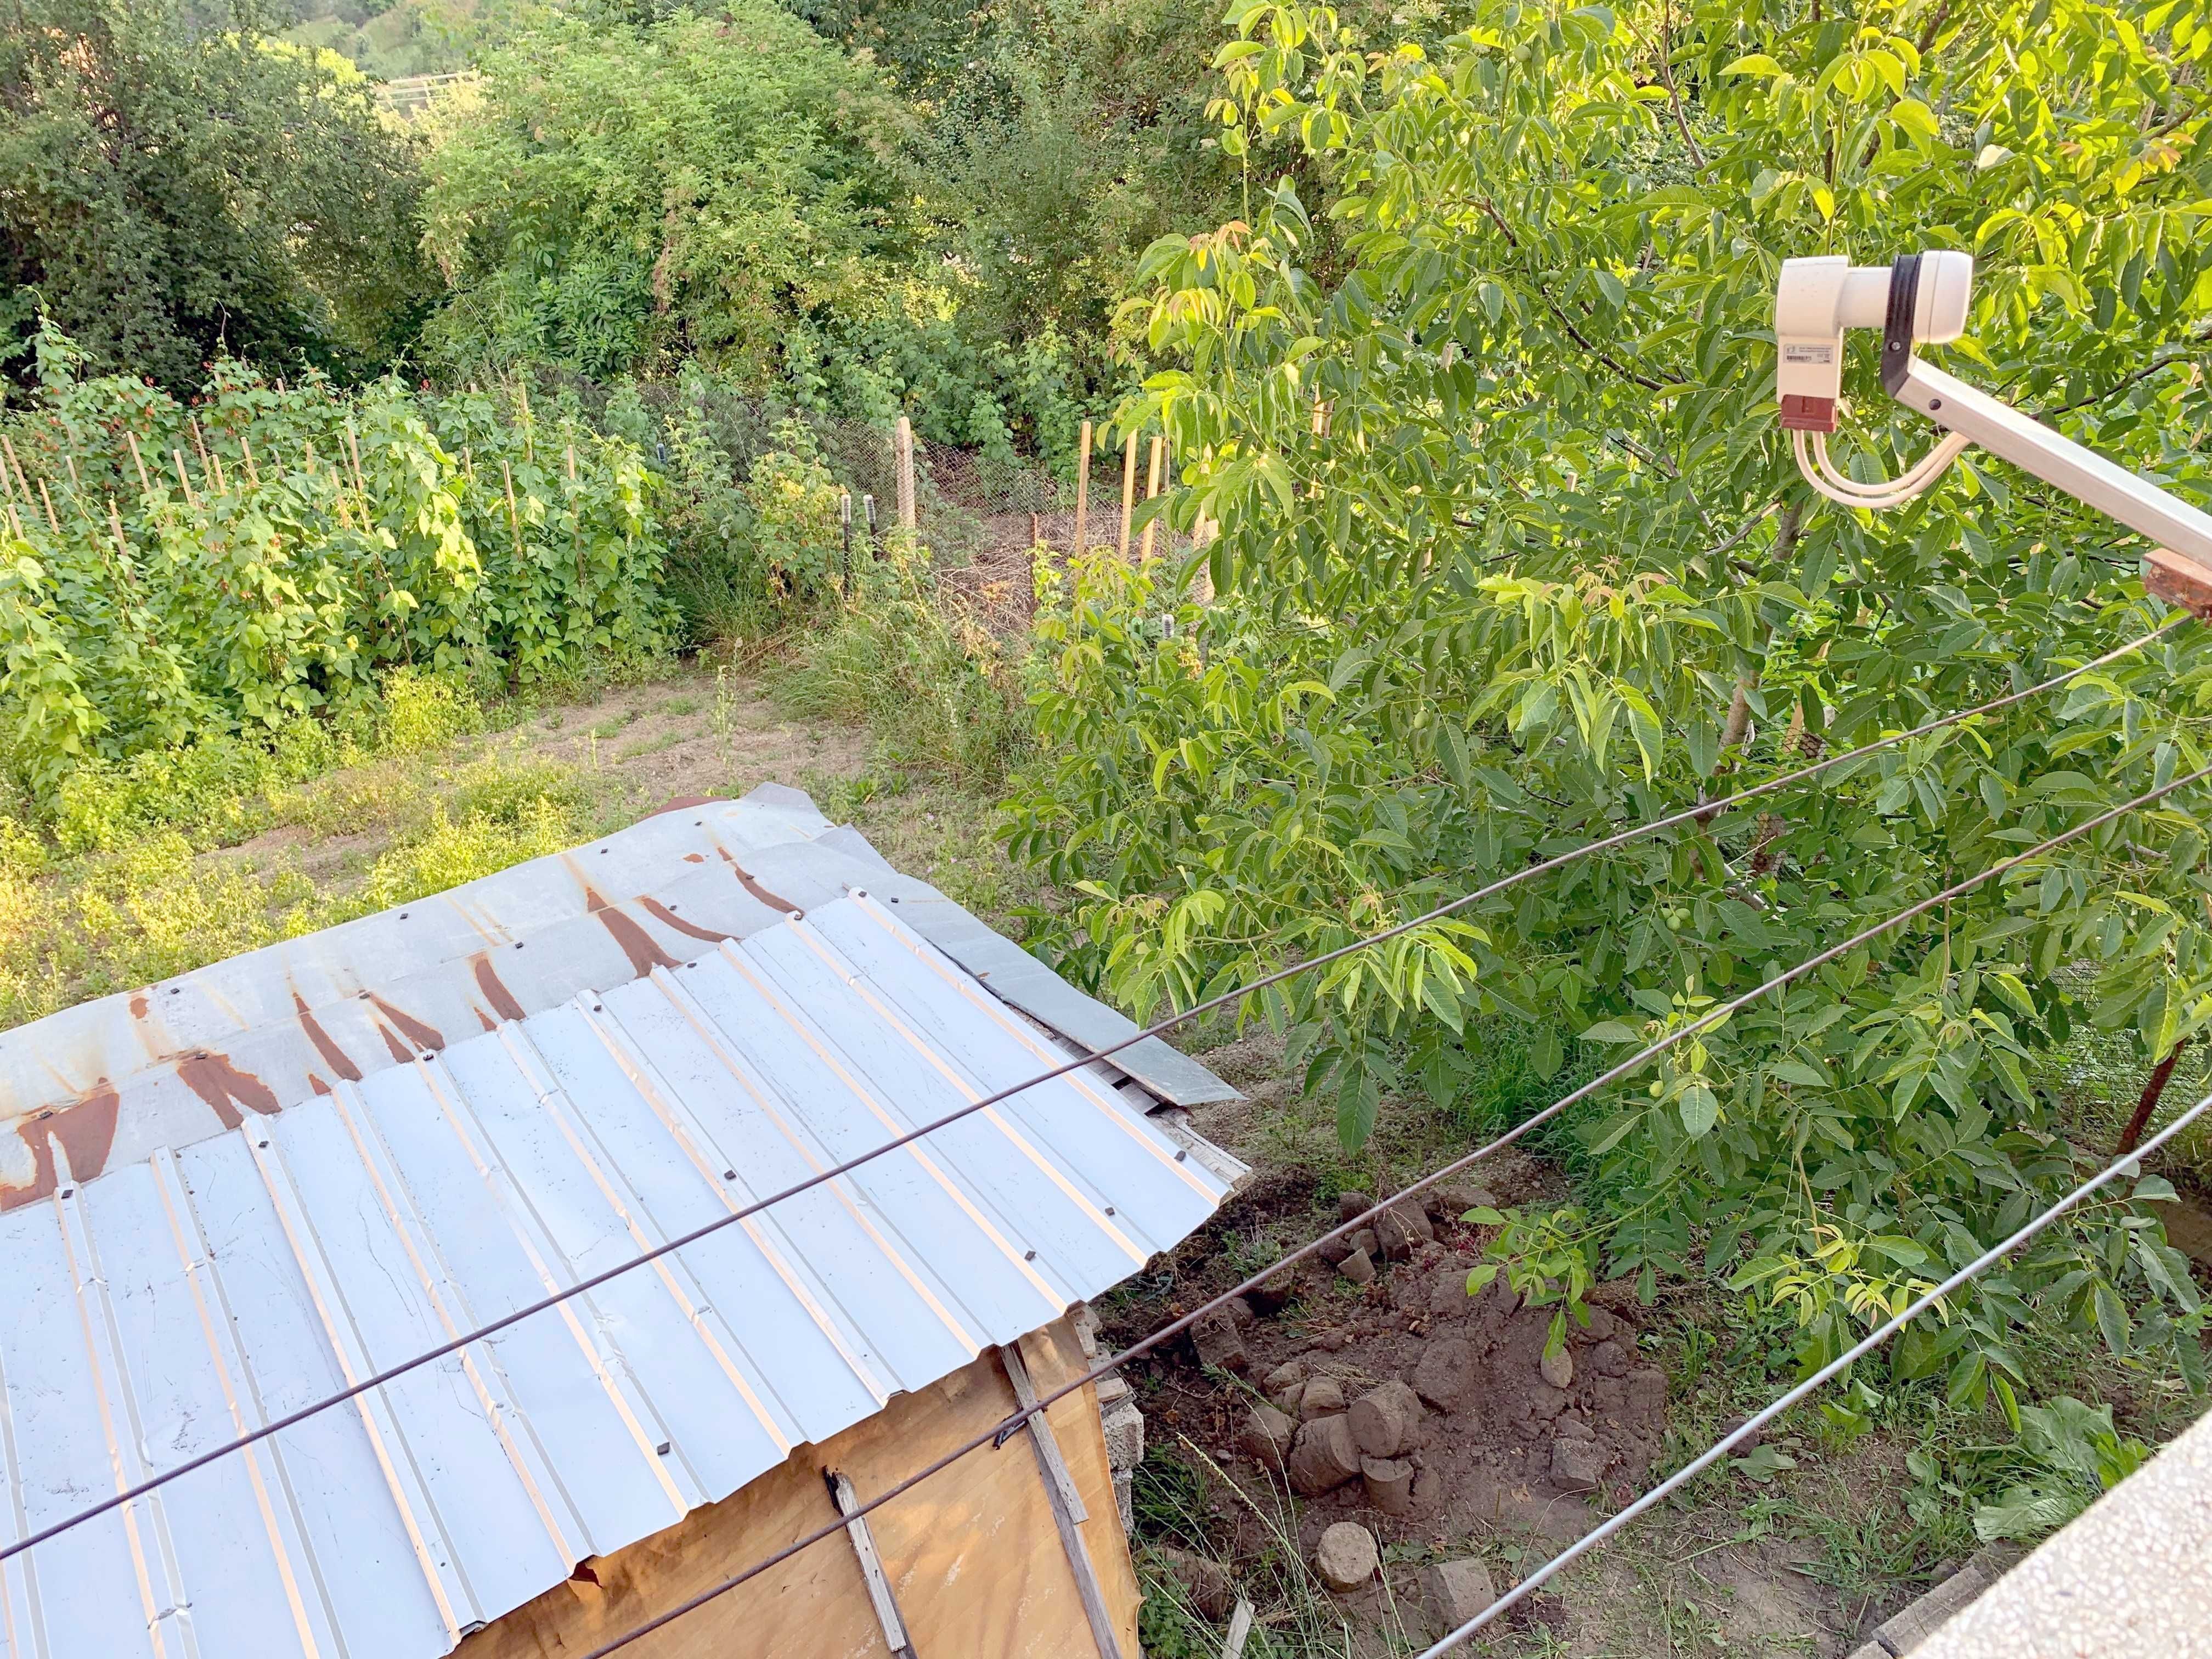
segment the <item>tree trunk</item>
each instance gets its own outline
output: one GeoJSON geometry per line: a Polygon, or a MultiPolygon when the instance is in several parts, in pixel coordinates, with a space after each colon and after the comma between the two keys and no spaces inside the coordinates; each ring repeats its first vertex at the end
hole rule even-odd
{"type": "Polygon", "coordinates": [[[2184,1037],[2156,1066],[2144,1086],[2134,1113],[2123,1131],[2115,1147],[2115,1158],[2135,1150],[2157,1107],[2188,1039],[2184,1037]]]}

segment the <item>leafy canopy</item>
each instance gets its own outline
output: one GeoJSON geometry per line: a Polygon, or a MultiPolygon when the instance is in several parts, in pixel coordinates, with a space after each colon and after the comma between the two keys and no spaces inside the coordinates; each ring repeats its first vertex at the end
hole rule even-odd
{"type": "Polygon", "coordinates": [[[345,60],[270,40],[255,0],[9,0],[0,30],[0,348],[20,378],[32,372],[23,351],[42,308],[102,372],[131,373],[179,390],[196,385],[204,363],[222,353],[289,369],[304,361],[337,373],[372,365],[398,343],[423,294],[412,215],[418,184],[409,145],[380,124],[366,81],[345,60]]]}
{"type": "Polygon", "coordinates": [[[892,302],[907,228],[894,149],[901,117],[878,76],[769,0],[739,0],[709,17],[684,11],[647,23],[578,15],[554,15],[489,58],[479,96],[442,104],[453,125],[428,159],[425,245],[453,289],[430,332],[434,346],[458,363],[556,361],[595,378],[657,368],[686,356],[766,377],[781,368],[781,343],[797,321],[823,313],[868,317],[892,302]]]}
{"type": "MultiPolygon", "coordinates": [[[[1294,149],[1332,181],[1328,199],[1255,177],[1249,220],[1153,245],[1141,271],[1151,348],[1171,362],[1123,418],[1164,422],[1181,475],[1167,512],[1219,525],[1200,568],[1090,564],[1045,623],[1052,653],[1036,697],[1051,758],[1014,800],[1010,837],[1087,896],[1060,927],[1068,959],[1135,1009],[1190,1001],[1361,936],[1544,856],[2045,678],[2153,627],[2134,538],[1972,453],[1918,503],[1879,518],[1813,501],[1774,429],[1771,295],[1782,258],[1964,246],[1980,261],[1971,337],[1948,353],[1959,371],[2201,501],[2212,404],[2198,369],[2212,305],[2212,132],[2202,92],[2212,21],[2198,4],[2057,1],[1577,6],[1486,3],[1448,40],[1370,46],[1325,8],[1253,3],[1218,55],[1222,142],[1251,167],[1294,149]],[[1352,266],[1335,278],[1310,264],[1324,209],[1352,266]]],[[[2134,1032],[2146,1059],[2212,1024],[2212,899],[2197,792],[2088,835],[1683,1044],[1575,1121],[1574,1152],[1603,1198],[1611,1272],[1711,1272],[1789,1289],[1808,1364],[1832,1352],[1907,1284],[1967,1259],[2070,1176],[2035,1066],[2083,1018],[2134,1032]]],[[[1864,926],[2203,761],[2212,651],[2183,630],[2051,697],[1897,749],[1741,811],[1589,860],[1262,998],[1357,1144],[1388,1092],[1417,1084],[1448,1103],[1470,1071],[1470,1033],[1518,1026],[1539,1070],[1662,1032],[1864,926]]],[[[2123,1210],[2101,1210],[1897,1351],[1905,1376],[1946,1365],[1961,1398],[2021,1373],[2007,1334],[2039,1295],[2129,1352],[2194,1327],[2197,1298],[2178,1256],[2123,1210]]],[[[1899,472],[1935,435],[1881,395],[1868,357],[1839,449],[1867,478],[1899,472]]]]}

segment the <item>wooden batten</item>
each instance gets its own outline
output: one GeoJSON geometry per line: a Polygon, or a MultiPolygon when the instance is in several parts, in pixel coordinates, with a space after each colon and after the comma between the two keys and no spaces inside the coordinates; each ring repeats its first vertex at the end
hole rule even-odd
{"type": "MultiPolygon", "coordinates": [[[[863,1502],[971,1438],[987,1434],[1018,1408],[1014,1389],[994,1350],[919,1392],[896,1396],[881,1412],[820,1445],[805,1447],[729,1498],[695,1510],[674,1526],[609,1556],[461,1642],[455,1659],[574,1659],[623,1634],[837,1517],[825,1471],[845,1474],[863,1502]]],[[[975,1451],[865,1517],[915,1653],[929,1659],[1098,1659],[1099,1649],[1030,1435],[975,1451]]],[[[624,1659],[887,1659],[884,1628],[854,1545],[840,1531],[623,1649],[624,1659]]],[[[1089,1521],[1079,1528],[1123,1659],[1139,1659],[1136,1625],[1140,1594],[1120,1526],[1095,1394],[1086,1386],[1047,1409],[1053,1441],[1089,1521]]],[[[1087,1368],[1073,1329],[1063,1320],[1022,1340],[1030,1378],[1039,1395],[1060,1387],[1087,1368]]]]}

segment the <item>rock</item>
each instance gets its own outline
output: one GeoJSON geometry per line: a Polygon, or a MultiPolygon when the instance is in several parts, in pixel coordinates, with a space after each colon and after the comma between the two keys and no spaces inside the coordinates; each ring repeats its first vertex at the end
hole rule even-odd
{"type": "MultiPolygon", "coordinates": [[[[1373,1280],[1376,1272],[1370,1255],[1365,1249],[1355,1249],[1337,1263],[1338,1271],[1352,1283],[1363,1285],[1373,1280]]],[[[1363,1232],[1363,1236],[1371,1237],[1371,1234],[1363,1232]]]]}
{"type": "Polygon", "coordinates": [[[1133,1533],[1133,1469],[1116,1469],[1112,1472],[1112,1483],[1120,1524],[1126,1537],[1133,1533]]]}
{"type": "Polygon", "coordinates": [[[1132,1393],[1131,1387],[1120,1373],[1115,1372],[1100,1378],[1095,1386],[1095,1392],[1098,1401],[1102,1417],[1132,1393]]]}
{"type": "Polygon", "coordinates": [[[1632,1367],[1628,1352],[1618,1342],[1608,1340],[1599,1342],[1590,1351],[1588,1357],[1591,1370],[1601,1377],[1623,1377],[1632,1367]]]}
{"type": "Polygon", "coordinates": [[[1303,1421],[1345,1413],[1346,1403],[1340,1381],[1332,1376],[1320,1376],[1308,1380],[1301,1396],[1299,1415],[1303,1421]]]}
{"type": "Polygon", "coordinates": [[[1262,1384],[1263,1391],[1272,1399],[1276,1399],[1295,1384],[1304,1382],[1312,1373],[1310,1363],[1305,1357],[1300,1356],[1279,1364],[1267,1372],[1262,1384]]]}
{"type": "Polygon", "coordinates": [[[1587,1309],[1589,1322],[1585,1329],[1586,1339],[1594,1343],[1601,1343],[1613,1340],[1618,1336],[1620,1328],[1620,1321],[1603,1307],[1591,1306],[1587,1309]]]}
{"type": "Polygon", "coordinates": [[[1569,1397],[1565,1392],[1539,1381],[1526,1396],[1531,1414],[1538,1419],[1547,1423],[1559,1415],[1568,1404],[1569,1397]]]}
{"type": "Polygon", "coordinates": [[[1361,1471],[1366,1498],[1374,1507],[1391,1516],[1404,1516],[1411,1513],[1413,1485],[1416,1472],[1411,1463],[1403,1460],[1362,1457],[1361,1471]]]}
{"type": "Polygon", "coordinates": [[[1437,1319],[1458,1317],[1471,1311],[1471,1303],[1466,1291],[1466,1273],[1463,1266],[1455,1261],[1433,1276],[1429,1285],[1427,1312],[1437,1319]]]}
{"type": "Polygon", "coordinates": [[[1294,1298],[1297,1292],[1297,1279],[1295,1265],[1288,1265],[1271,1274],[1247,1293],[1249,1304],[1261,1313],[1272,1315],[1294,1298]]]}
{"type": "Polygon", "coordinates": [[[1449,1413],[1460,1407],[1472,1376],[1475,1356],[1472,1345],[1460,1338],[1443,1338],[1426,1343],[1414,1369],[1411,1384],[1418,1395],[1439,1410],[1449,1413]]]}
{"type": "Polygon", "coordinates": [[[1364,1456],[1391,1459],[1410,1446],[1422,1418],[1422,1408],[1417,1393],[1404,1382],[1391,1382],[1365,1394],[1351,1406],[1348,1416],[1353,1436],[1364,1456]]]}
{"type": "Polygon", "coordinates": [[[1352,1253],[1352,1246],[1348,1238],[1340,1236],[1332,1236],[1322,1238],[1316,1244],[1316,1254],[1322,1260],[1334,1267],[1352,1253]]]}
{"type": "Polygon", "coordinates": [[[1315,1566],[1322,1580],[1331,1590],[1345,1595],[1369,1583],[1379,1566],[1379,1552],[1374,1536],[1364,1528],[1354,1522],[1340,1522],[1329,1526],[1322,1534],[1315,1551],[1315,1566]]]}
{"type": "Polygon", "coordinates": [[[1555,1432],[1559,1437],[1593,1441],[1595,1437],[1593,1429],[1573,1413],[1562,1413],[1555,1425],[1555,1432]]]}
{"type": "Polygon", "coordinates": [[[1237,1443],[1239,1449],[1271,1471],[1280,1471],[1296,1437],[1297,1425],[1288,1414],[1267,1405],[1257,1405],[1248,1413],[1237,1443]]]}
{"type": "Polygon", "coordinates": [[[1370,1194],[1354,1191],[1339,1194],[1339,1223],[1348,1222],[1373,1206],[1374,1200],[1370,1194]]]}
{"type": "MultiPolygon", "coordinates": [[[[1748,1413],[1739,1413],[1730,1418],[1721,1425],[1717,1438],[1725,1438],[1742,1428],[1748,1420],[1748,1413]]],[[[1735,1444],[1733,1455],[1741,1455],[1756,1448],[1763,1442],[1763,1431],[1755,1431],[1735,1444]]]]}
{"type": "Polygon", "coordinates": [[[1461,1224],[1466,1212],[1477,1208],[1499,1208],[1500,1202],[1496,1194],[1484,1188],[1447,1182],[1430,1190],[1435,1194],[1435,1211],[1448,1227],[1461,1224]]]}
{"type": "Polygon", "coordinates": [[[1470,1557],[1436,1563],[1424,1570],[1420,1577],[1423,1601],[1440,1635],[1456,1630],[1489,1607],[1497,1598],[1489,1568],[1481,1559],[1470,1557]]]}
{"type": "Polygon", "coordinates": [[[1133,1470],[1143,1460],[1144,1441],[1144,1419],[1133,1397],[1127,1397],[1103,1415],[1103,1425],[1110,1468],[1117,1470],[1133,1470]]]}
{"type": "Polygon", "coordinates": [[[1249,1329],[1257,1323],[1257,1316],[1253,1307],[1245,1297],[1232,1297],[1219,1311],[1225,1312],[1240,1331],[1249,1329]]]}
{"type": "Polygon", "coordinates": [[[1273,1404],[1295,1419],[1302,1419],[1304,1414],[1302,1408],[1303,1399],[1309,1384],[1302,1380],[1273,1395],[1273,1404]]]}
{"type": "Polygon", "coordinates": [[[1631,1410],[1639,1413],[1656,1413],[1662,1410],[1667,1398],[1667,1383],[1664,1373],[1652,1367],[1631,1371],[1623,1380],[1626,1393],[1626,1404],[1631,1410]]]}
{"type": "Polygon", "coordinates": [[[1413,1200],[1403,1200],[1385,1211],[1374,1224],[1377,1237],[1387,1260],[1400,1261],[1410,1258],[1419,1245],[1434,1240],[1434,1231],[1427,1216],[1413,1200]]]}
{"type": "Polygon", "coordinates": [[[1605,1449],[1592,1440],[1562,1437],[1553,1441],[1551,1461],[1551,1479],[1554,1484],[1569,1492],[1589,1492],[1599,1489],[1608,1458],[1605,1449]]]}
{"type": "Polygon", "coordinates": [[[1415,1473],[1410,1492],[1411,1512],[1424,1516],[1434,1513],[1440,1505],[1444,1493],[1444,1480],[1441,1471],[1432,1467],[1419,1468],[1415,1473]]]}
{"type": "Polygon", "coordinates": [[[1565,1346],[1555,1352],[1547,1350],[1540,1358],[1539,1370],[1545,1382],[1553,1387],[1563,1390],[1571,1386],[1574,1373],[1571,1354],[1565,1346]]]}
{"type": "Polygon", "coordinates": [[[1219,1564],[1185,1550],[1168,1546],[1157,1546],[1157,1552],[1169,1570],[1189,1594],[1193,1605],[1209,1620],[1224,1620],[1233,1610],[1238,1597],[1235,1582],[1230,1571],[1219,1564]]]}
{"type": "Polygon", "coordinates": [[[1199,1361],[1203,1366],[1241,1373],[1249,1367],[1249,1360],[1236,1322],[1226,1310],[1216,1310],[1192,1325],[1189,1334],[1199,1361]]]}
{"type": "Polygon", "coordinates": [[[1295,1492],[1303,1496],[1314,1497],[1334,1489],[1360,1474],[1359,1455],[1346,1416],[1339,1415],[1309,1421],[1298,1431],[1285,1468],[1295,1492]]]}
{"type": "Polygon", "coordinates": [[[1380,1257],[1381,1252],[1378,1237],[1374,1227],[1362,1227],[1350,1235],[1354,1254],[1364,1252],[1371,1261],[1380,1257]]]}

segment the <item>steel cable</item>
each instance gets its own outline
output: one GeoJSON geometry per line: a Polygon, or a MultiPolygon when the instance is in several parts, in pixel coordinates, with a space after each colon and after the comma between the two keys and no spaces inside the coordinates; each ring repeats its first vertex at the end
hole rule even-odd
{"type": "MultiPolygon", "coordinates": [[[[2143,648],[2188,619],[2178,611],[2144,635],[2044,681],[1815,762],[1745,789],[1577,846],[1499,878],[1382,931],[1279,969],[994,1092],[493,1320],[111,1494],[1,1547],[0,1563],[207,1466],[538,1315],[1029,1090],[1062,1077],[1282,982],[1417,930],[1569,864],[1687,823],[1704,823],[1739,806],[1893,747],[2028,701],[2143,648]]],[[[1494,1150],[1585,1096],[1587,1089],[1549,1108],[1486,1151],[1494,1150]]],[[[2109,818],[2180,786],[2179,781],[2105,816],[2109,818]]],[[[1886,927],[1919,914],[1925,904],[1882,924],[1886,927]]],[[[1658,1053],[1692,1029],[1686,1028],[1650,1052],[1658,1053]]],[[[2023,854],[1975,879],[1981,879],[2031,854],[2023,854]]],[[[1829,958],[1823,956],[1791,971],[1796,975],[1829,958]]],[[[1409,1189],[1443,1178],[1448,1169],[1409,1189]]],[[[2104,819],[2092,819],[2061,841],[2104,819]]]]}
{"type": "Polygon", "coordinates": [[[1418,1659],[1438,1659],[1526,1597],[1583,1554],[1598,1547],[1728,1455],[1791,1407],[1820,1389],[1919,1316],[2039,1233],[2090,1194],[2166,1144],[2212,1107],[2212,1095],[2207,1096],[2137,1151],[2124,1155],[1887,1321],[1836,1359],[1772,1401],[1682,1468],[1539,1567],[1507,1594],[1418,1656],[1418,1659]]]}
{"type": "Polygon", "coordinates": [[[1263,1269],[1013,1413],[994,1430],[965,1443],[842,1516],[603,1646],[592,1650],[582,1659],[606,1659],[619,1650],[740,1585],[903,1493],[985,1445],[1002,1444],[1030,1418],[1060,1399],[1119,1370],[1335,1239],[1347,1236],[1425,1188],[1470,1168],[1609,1085],[1628,1076],[1680,1042],[1716,1027],[1745,1007],[1900,926],[2097,829],[2212,776],[2210,765],[2172,781],[1983,869],[1833,945],[1683,1024],[1467,1156],[1431,1172],[1279,1259],[1263,1269]]]}

